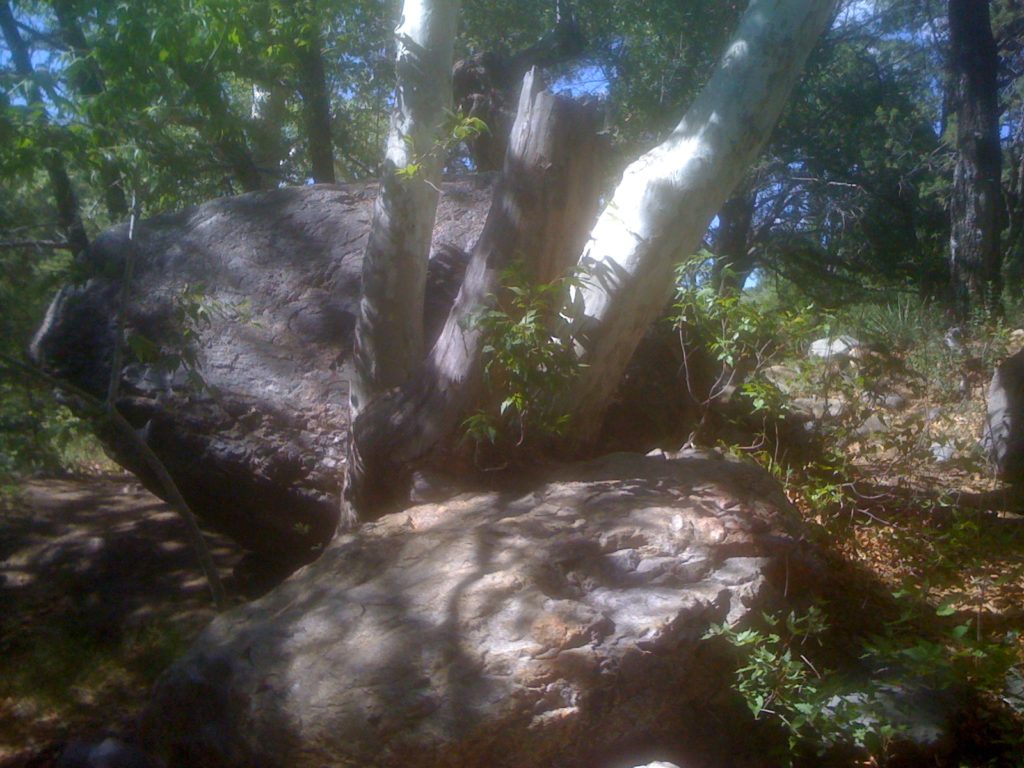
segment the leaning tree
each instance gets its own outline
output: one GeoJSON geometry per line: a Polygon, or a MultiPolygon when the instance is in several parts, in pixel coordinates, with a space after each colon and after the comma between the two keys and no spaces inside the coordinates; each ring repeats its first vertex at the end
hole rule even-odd
{"type": "Polygon", "coordinates": [[[389,147],[390,166],[385,177],[364,266],[365,281],[359,326],[358,398],[345,494],[350,513],[369,518],[385,510],[414,466],[452,453],[458,428],[468,410],[480,400],[483,332],[471,318],[498,293],[502,270],[514,259],[525,259],[533,277],[542,279],[575,260],[587,276],[572,292],[563,315],[576,325],[575,352],[583,366],[565,401],[573,419],[572,447],[579,452],[594,438],[620,378],[644,332],[671,296],[675,261],[696,250],[709,223],[766,141],[810,51],[832,17],[837,0],[752,0],[713,75],[669,137],[627,167],[613,195],[587,233],[596,193],[594,162],[597,139],[584,139],[595,126],[585,111],[540,90],[534,77],[527,74],[502,176],[485,228],[473,251],[463,286],[438,341],[421,360],[421,302],[429,239],[421,233],[434,216],[433,168],[422,174],[403,173],[402,163],[429,156],[449,92],[447,78],[456,5],[452,0],[407,0],[398,32],[398,98],[389,147]]]}

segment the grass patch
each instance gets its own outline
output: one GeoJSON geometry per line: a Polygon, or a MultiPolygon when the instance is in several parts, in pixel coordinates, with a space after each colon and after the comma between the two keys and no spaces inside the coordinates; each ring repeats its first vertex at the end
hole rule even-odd
{"type": "Polygon", "coordinates": [[[0,664],[0,744],[25,744],[36,740],[62,738],[66,732],[78,732],[113,727],[112,716],[129,716],[143,705],[150,689],[162,672],[186,650],[193,635],[177,624],[161,621],[108,639],[63,615],[50,620],[43,616],[22,617],[20,639],[5,643],[0,664]]]}

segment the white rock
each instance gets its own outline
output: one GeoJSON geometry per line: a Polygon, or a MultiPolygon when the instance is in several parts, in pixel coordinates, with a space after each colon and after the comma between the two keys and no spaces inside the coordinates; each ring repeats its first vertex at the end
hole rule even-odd
{"type": "Polygon", "coordinates": [[[837,337],[817,339],[810,345],[808,356],[825,359],[840,358],[855,358],[862,343],[850,335],[841,335],[837,337]]]}

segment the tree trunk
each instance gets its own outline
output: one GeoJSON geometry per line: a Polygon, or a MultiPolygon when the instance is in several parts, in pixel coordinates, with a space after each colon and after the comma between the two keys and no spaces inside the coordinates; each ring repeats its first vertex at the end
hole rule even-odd
{"type": "Polygon", "coordinates": [[[497,171],[502,169],[509,142],[509,135],[516,114],[513,110],[524,75],[533,67],[547,68],[579,56],[586,46],[586,40],[572,12],[558,16],[554,28],[533,45],[514,54],[490,51],[476,54],[456,63],[453,69],[454,100],[458,110],[467,115],[480,118],[490,129],[468,143],[476,171],[497,171]]]}
{"type": "Polygon", "coordinates": [[[1004,189],[1007,220],[1005,243],[1005,257],[1007,264],[1007,287],[1012,295],[1020,295],[1024,287],[1024,119],[1015,128],[1015,135],[1007,154],[1009,177],[1004,189]]]}
{"type": "MultiPolygon", "coordinates": [[[[55,200],[59,226],[74,255],[88,248],[89,242],[81,217],[78,201],[62,155],[56,148],[44,153],[44,162],[55,200]]],[[[0,24],[18,75],[27,82],[26,96],[30,103],[40,107],[37,121],[40,128],[46,130],[48,123],[42,93],[33,80],[34,72],[28,47],[22,39],[9,4],[3,1],[0,5],[0,24]]]]}
{"type": "MultiPolygon", "coordinates": [[[[583,288],[573,294],[568,310],[587,335],[580,350],[585,367],[570,406],[578,419],[577,449],[596,436],[602,416],[635,347],[672,292],[674,257],[697,247],[708,224],[766,140],[809,53],[831,16],[837,0],[753,0],[725,57],[702,94],[667,141],[628,168],[612,200],[593,229],[580,262],[587,274],[583,288]]],[[[480,338],[472,323],[464,322],[495,288],[500,270],[515,253],[533,253],[535,233],[574,232],[568,221],[541,228],[527,212],[533,211],[555,223],[572,212],[561,207],[569,200],[587,201],[586,190],[567,194],[543,176],[561,167],[571,177],[587,166],[580,161],[542,164],[531,170],[518,154],[525,149],[515,145],[507,157],[501,185],[455,306],[426,366],[404,386],[380,398],[354,420],[351,457],[345,493],[350,523],[356,511],[363,519],[381,514],[405,490],[401,479],[415,463],[437,454],[478,399],[480,338]]],[[[540,125],[532,126],[524,98],[521,104],[523,126],[513,132],[529,142],[540,136],[540,125]]],[[[564,156],[579,151],[580,136],[571,132],[564,156]]],[[[544,149],[533,157],[564,157],[544,149]]]]}
{"type": "Polygon", "coordinates": [[[442,455],[450,463],[450,448],[462,420],[480,399],[482,333],[472,318],[499,293],[501,274],[514,258],[527,259],[526,269],[539,280],[549,281],[564,274],[580,252],[597,210],[600,173],[597,111],[541,90],[538,76],[531,71],[525,79],[509,150],[483,233],[474,248],[464,282],[446,323],[427,360],[405,386],[375,400],[353,423],[353,448],[346,486],[346,502],[366,519],[384,513],[389,502],[401,497],[405,487],[402,481],[414,463],[430,455],[442,455]]]}
{"type": "Polygon", "coordinates": [[[376,397],[388,389],[402,384],[423,358],[422,320],[427,263],[435,216],[442,163],[438,143],[451,101],[451,73],[455,33],[459,6],[458,0],[405,0],[401,24],[397,27],[396,97],[380,190],[375,203],[373,222],[362,266],[363,292],[357,324],[354,357],[355,375],[351,385],[350,403],[354,417],[376,397]]]}
{"type": "Polygon", "coordinates": [[[308,18],[310,31],[308,37],[298,49],[299,79],[298,88],[303,101],[303,111],[312,177],[316,183],[335,183],[333,146],[330,103],[322,55],[322,39],[315,19],[308,18]]]}
{"type": "Polygon", "coordinates": [[[586,364],[573,396],[576,445],[584,445],[598,433],[603,413],[640,338],[673,292],[673,271],[678,255],[696,251],[712,217],[734,188],[767,139],[809,53],[832,16],[836,0],[753,0],[715,73],[669,138],[628,167],[613,197],[596,224],[580,263],[590,275],[576,297],[582,301],[584,336],[579,353],[586,364]]]}
{"type": "MultiPolygon", "coordinates": [[[[55,0],[54,9],[62,39],[75,55],[80,65],[76,70],[76,76],[72,78],[72,83],[81,95],[87,97],[100,96],[106,89],[104,75],[98,63],[90,57],[89,46],[70,0],[55,0]]],[[[128,216],[128,206],[121,174],[117,164],[106,156],[100,160],[99,174],[103,190],[104,201],[111,219],[116,222],[128,216]]],[[[102,145],[108,148],[116,143],[112,134],[105,126],[97,125],[94,130],[102,145]]]]}
{"type": "Polygon", "coordinates": [[[997,75],[998,71],[998,53],[991,26],[988,0],[949,0],[950,56],[950,85],[957,116],[957,157],[950,207],[951,232],[950,247],[950,269],[957,313],[961,320],[966,319],[973,304],[998,314],[1001,304],[1000,197],[1001,154],[1000,148],[997,75]]]}
{"type": "Polygon", "coordinates": [[[263,178],[254,162],[244,133],[237,118],[232,112],[219,81],[206,66],[184,61],[179,56],[174,62],[174,70],[188,89],[195,102],[210,120],[210,130],[219,153],[231,171],[234,178],[245,192],[257,191],[263,188],[263,178]]]}
{"type": "Polygon", "coordinates": [[[723,295],[740,293],[754,266],[753,252],[749,243],[756,197],[752,191],[744,190],[729,198],[722,206],[718,213],[719,225],[715,242],[715,260],[712,272],[712,281],[719,293],[723,295]]]}
{"type": "Polygon", "coordinates": [[[252,104],[249,117],[248,130],[251,140],[253,162],[259,168],[264,169],[272,176],[282,176],[282,167],[289,151],[289,145],[282,133],[282,127],[289,119],[287,102],[288,90],[276,81],[267,84],[255,83],[251,86],[252,104]]]}

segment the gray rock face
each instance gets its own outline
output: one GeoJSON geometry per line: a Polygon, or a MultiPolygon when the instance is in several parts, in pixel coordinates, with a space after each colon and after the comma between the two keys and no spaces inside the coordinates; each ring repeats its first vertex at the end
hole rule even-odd
{"type": "MultiPolygon", "coordinates": [[[[197,513],[256,554],[263,563],[286,572],[315,558],[334,532],[339,516],[339,489],[349,431],[348,392],[354,325],[359,303],[361,260],[372,215],[375,184],[319,185],[215,200],[194,208],[140,222],[130,243],[126,225],[101,233],[81,261],[88,281],[65,287],[54,300],[32,346],[33,358],[51,372],[102,398],[107,388],[126,253],[133,252],[134,274],[126,314],[128,334],[150,342],[162,353],[155,359],[131,355],[123,369],[119,409],[146,438],[197,513]],[[205,387],[174,361],[193,357],[205,387]]],[[[693,426],[695,409],[679,377],[678,340],[649,333],[635,356],[607,418],[601,441],[603,450],[644,450],[661,441],[679,444],[693,426]]],[[[490,203],[493,176],[484,174],[442,185],[425,301],[425,330],[429,338],[438,334],[463,277],[465,254],[481,232],[490,203]]],[[[163,491],[129,444],[110,431],[101,435],[113,456],[158,495],[163,491]]]]}
{"type": "MultiPolygon", "coordinates": [[[[163,351],[162,359],[129,359],[122,373],[123,395],[117,405],[162,459],[195,511],[250,549],[286,568],[312,560],[331,537],[337,523],[340,474],[348,428],[348,372],[353,330],[359,302],[361,259],[372,213],[375,185],[324,186],[320,185],[216,200],[185,211],[140,222],[130,243],[126,225],[100,234],[82,260],[90,280],[61,290],[31,348],[34,358],[50,371],[101,397],[105,393],[110,369],[125,254],[134,251],[134,274],[126,316],[129,333],[150,341],[163,351]],[[185,366],[173,363],[193,356],[206,388],[189,379],[185,366]]],[[[438,329],[460,284],[464,266],[459,249],[469,248],[481,230],[490,200],[490,181],[484,177],[446,184],[439,208],[426,325],[438,329]]],[[[104,439],[117,460],[139,476],[151,491],[162,491],[133,451],[112,433],[104,439]]]]}
{"type": "Polygon", "coordinates": [[[617,767],[642,751],[668,756],[679,763],[712,764],[715,754],[741,755],[744,741],[733,722],[716,719],[727,704],[727,663],[703,636],[709,624],[771,609],[784,584],[794,585],[800,559],[788,532],[791,509],[778,486],[757,467],[731,460],[692,455],[676,460],[617,454],[560,469],[524,488],[457,496],[444,506],[422,504],[336,539],[321,557],[262,599],[220,616],[187,654],[160,679],[144,721],[144,745],[173,766],[509,766],[617,767]]]}
{"type": "Polygon", "coordinates": [[[983,442],[990,459],[1003,479],[1014,484],[1024,484],[1024,349],[1002,362],[994,374],[989,388],[986,424],[983,442]]]}

